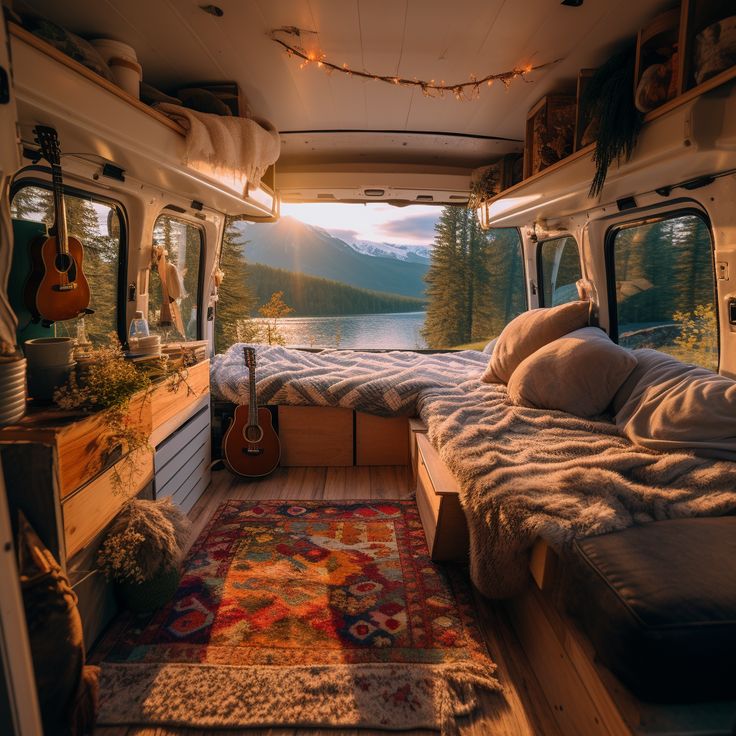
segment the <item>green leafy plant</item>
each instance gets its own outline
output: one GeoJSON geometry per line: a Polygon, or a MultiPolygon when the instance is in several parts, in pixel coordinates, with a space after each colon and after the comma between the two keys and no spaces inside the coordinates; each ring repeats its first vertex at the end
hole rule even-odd
{"type": "Polygon", "coordinates": [[[143,402],[147,400],[152,383],[150,377],[130,362],[125,360],[122,350],[115,336],[111,335],[108,344],[91,349],[83,381],[79,380],[74,370],[67,383],[56,390],[54,400],[61,409],[89,412],[103,412],[104,423],[107,431],[97,439],[102,445],[102,453],[93,454],[91,472],[100,472],[108,464],[121,455],[123,462],[116,466],[112,479],[118,489],[123,490],[127,481],[132,480],[137,467],[131,454],[137,450],[149,447],[148,438],[131,409],[131,398],[140,392],[145,392],[143,402]]]}
{"type": "Polygon", "coordinates": [[[676,311],[673,316],[674,321],[680,324],[680,333],[674,340],[675,350],[670,351],[682,360],[717,369],[718,346],[717,341],[717,331],[713,329],[714,324],[718,324],[714,303],[696,305],[692,311],[676,311]]]}
{"type": "Polygon", "coordinates": [[[180,509],[172,503],[170,497],[155,501],[137,499],[129,501],[111,523],[98,552],[98,564],[107,577],[118,582],[144,583],[151,580],[160,574],[179,567],[184,554],[183,549],[190,530],[190,522],[180,509]]]}
{"type": "Polygon", "coordinates": [[[614,55],[597,70],[586,85],[581,102],[583,109],[583,119],[597,122],[593,159],[596,169],[589,193],[590,197],[597,197],[602,191],[610,165],[615,161],[628,160],[633,153],[643,121],[643,114],[635,108],[633,93],[636,51],[635,45],[629,44],[614,55]]]}

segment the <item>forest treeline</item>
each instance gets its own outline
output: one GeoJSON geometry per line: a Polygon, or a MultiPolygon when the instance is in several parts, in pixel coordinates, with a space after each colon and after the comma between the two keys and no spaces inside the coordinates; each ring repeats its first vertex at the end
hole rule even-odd
{"type": "Polygon", "coordinates": [[[487,340],[497,336],[509,321],[526,309],[525,283],[520,239],[516,229],[497,229],[487,232],[481,230],[474,212],[463,207],[444,207],[435,229],[436,233],[430,267],[426,276],[428,305],[425,323],[422,334],[430,348],[444,348],[487,340]]]}
{"type": "Polygon", "coordinates": [[[423,300],[399,295],[356,288],[340,282],[293,272],[260,264],[248,264],[247,269],[247,283],[258,304],[265,303],[274,292],[282,291],[284,301],[293,308],[295,316],[324,316],[354,314],[369,314],[420,311],[426,307],[423,300]]]}
{"type": "Polygon", "coordinates": [[[282,292],[281,298],[293,311],[292,316],[320,316],[421,311],[427,305],[423,300],[405,296],[362,289],[335,281],[247,262],[244,254],[245,244],[239,231],[230,220],[225,229],[220,265],[225,275],[223,282],[219,289],[215,330],[216,350],[221,352],[238,339],[243,339],[243,332],[248,333],[247,321],[259,314],[259,308],[277,292],[282,292]]]}

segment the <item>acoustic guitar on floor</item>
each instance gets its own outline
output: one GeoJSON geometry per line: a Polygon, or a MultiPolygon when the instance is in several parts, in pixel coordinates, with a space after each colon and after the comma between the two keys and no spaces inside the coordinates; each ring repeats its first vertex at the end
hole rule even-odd
{"type": "Polygon", "coordinates": [[[256,356],[254,348],[244,347],[245,364],[249,371],[249,404],[236,406],[233,420],[226,432],[223,441],[223,458],[226,465],[233,473],[246,478],[259,478],[270,474],[277,468],[280,460],[280,442],[273,425],[271,412],[265,407],[258,407],[256,397],[256,356]]]}
{"type": "Polygon", "coordinates": [[[35,322],[42,321],[49,323],[72,319],[91,312],[89,305],[91,296],[88,282],[83,270],[83,245],[76,237],[68,235],[63,189],[60,146],[56,131],[52,128],[40,125],[35,128],[36,140],[51,167],[55,218],[49,236],[36,239],[31,245],[32,270],[25,288],[25,302],[35,322]]]}

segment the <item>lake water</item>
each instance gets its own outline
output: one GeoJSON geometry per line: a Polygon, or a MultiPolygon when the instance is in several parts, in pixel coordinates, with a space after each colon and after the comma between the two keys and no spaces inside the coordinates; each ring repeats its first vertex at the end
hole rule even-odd
{"type": "Polygon", "coordinates": [[[425,311],[404,313],[375,314],[320,317],[288,317],[279,320],[279,329],[285,337],[287,345],[303,347],[346,348],[374,348],[419,349],[428,347],[420,334],[425,318],[425,311]]]}

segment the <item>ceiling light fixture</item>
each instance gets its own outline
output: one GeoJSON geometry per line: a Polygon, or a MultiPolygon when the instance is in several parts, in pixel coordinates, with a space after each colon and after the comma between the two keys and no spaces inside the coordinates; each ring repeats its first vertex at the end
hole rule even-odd
{"type": "Polygon", "coordinates": [[[200,9],[209,14],[219,18],[224,16],[224,11],[220,7],[213,4],[208,4],[206,5],[201,5],[200,9]]]}

